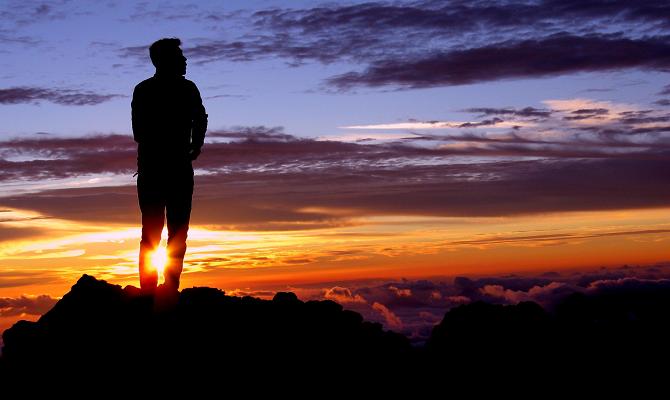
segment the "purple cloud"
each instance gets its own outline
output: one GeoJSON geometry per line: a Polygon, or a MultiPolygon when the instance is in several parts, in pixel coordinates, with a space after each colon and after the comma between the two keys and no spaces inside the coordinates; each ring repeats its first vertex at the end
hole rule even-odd
{"type": "Polygon", "coordinates": [[[434,325],[440,322],[447,311],[462,304],[479,301],[497,304],[515,304],[525,301],[534,301],[550,312],[571,294],[580,293],[590,296],[597,296],[614,292],[641,290],[651,291],[665,289],[670,285],[670,264],[661,264],[650,266],[625,266],[617,268],[605,268],[567,273],[549,272],[536,275],[513,275],[478,277],[462,277],[427,280],[411,280],[405,279],[374,284],[364,281],[339,282],[338,286],[322,288],[318,293],[312,289],[292,288],[302,299],[331,299],[341,302],[345,308],[360,312],[366,319],[382,323],[386,329],[393,329],[408,336],[414,343],[422,343],[429,337],[434,325]]]}
{"type": "Polygon", "coordinates": [[[544,118],[549,117],[552,111],[547,109],[539,109],[532,107],[526,107],[522,109],[506,108],[501,108],[482,107],[478,108],[474,108],[464,109],[465,112],[482,114],[486,116],[487,115],[510,115],[522,117],[539,117],[544,118]]]}
{"type": "MultiPolygon", "coordinates": [[[[612,111],[605,102],[587,108],[582,101],[571,109],[501,108],[478,107],[466,110],[479,115],[479,120],[468,124],[454,124],[450,131],[433,130],[395,140],[375,142],[349,142],[296,137],[277,127],[239,127],[209,132],[202,156],[195,163],[196,169],[208,172],[198,176],[193,223],[212,225],[235,230],[309,229],[350,225],[353,218],[365,215],[469,216],[503,216],[549,212],[626,209],[669,206],[670,179],[664,172],[670,162],[670,143],[664,134],[670,127],[658,123],[670,118],[665,110],[612,111]],[[565,122],[565,116],[588,116],[575,122],[565,122]],[[515,127],[508,131],[498,127],[504,123],[515,127]],[[547,130],[554,131],[549,139],[542,133],[547,130]]],[[[129,182],[136,166],[136,146],[130,135],[104,135],[68,138],[41,135],[0,141],[0,181],[8,182],[66,178],[95,174],[126,174],[129,182]]],[[[36,210],[46,216],[92,222],[136,222],[138,215],[135,187],[130,183],[126,186],[66,188],[0,197],[0,205],[36,210]]],[[[570,238],[528,238],[532,240],[562,240],[570,238]]]]}
{"type": "Polygon", "coordinates": [[[472,49],[434,52],[418,58],[391,58],[372,62],[370,66],[362,72],[351,72],[330,78],[328,83],[342,90],[358,86],[376,87],[390,85],[412,88],[459,85],[503,79],[541,77],[588,71],[606,71],[624,68],[638,68],[670,71],[670,40],[666,37],[655,37],[638,40],[626,38],[613,38],[602,35],[581,37],[564,34],[558,34],[550,37],[520,41],[498,43],[472,49]]]}
{"type": "MultiPolygon", "coordinates": [[[[655,0],[647,2],[577,0],[561,1],[546,0],[532,3],[517,1],[470,2],[458,1],[439,2],[427,0],[408,3],[388,2],[372,2],[356,4],[331,4],[308,8],[271,8],[252,13],[186,13],[201,22],[217,24],[222,18],[239,20],[250,29],[230,38],[201,39],[185,49],[185,54],[196,63],[223,61],[244,62],[279,57],[294,67],[309,62],[363,64],[363,71],[352,71],[328,79],[325,83],[339,89],[347,89],[360,86],[377,87],[389,85],[409,88],[467,84],[502,79],[540,77],[587,71],[606,71],[625,68],[668,70],[668,36],[670,9],[666,2],[655,0]],[[616,26],[618,31],[612,33],[611,26],[616,26]]],[[[147,59],[147,44],[120,48],[120,56],[147,59]]]]}
{"type": "Polygon", "coordinates": [[[100,94],[89,91],[80,91],[69,89],[52,89],[37,87],[10,87],[12,88],[0,89],[0,104],[19,104],[23,103],[36,104],[42,101],[47,101],[58,104],[72,106],[96,105],[118,97],[124,96],[113,94],[100,94]]]}

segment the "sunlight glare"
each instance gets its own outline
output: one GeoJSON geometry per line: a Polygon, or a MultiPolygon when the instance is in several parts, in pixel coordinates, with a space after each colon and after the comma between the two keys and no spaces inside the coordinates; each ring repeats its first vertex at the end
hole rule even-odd
{"type": "Polygon", "coordinates": [[[162,276],[167,262],[167,256],[166,247],[160,246],[151,254],[150,261],[151,259],[151,264],[156,270],[159,276],[162,276]]]}

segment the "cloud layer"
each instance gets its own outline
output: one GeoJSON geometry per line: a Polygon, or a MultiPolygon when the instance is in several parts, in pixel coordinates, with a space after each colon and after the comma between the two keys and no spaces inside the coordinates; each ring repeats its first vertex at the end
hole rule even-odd
{"type": "Polygon", "coordinates": [[[46,101],[62,105],[73,106],[96,105],[108,101],[117,97],[122,97],[121,95],[109,94],[101,94],[88,91],[81,91],[69,89],[54,89],[39,87],[29,87],[24,86],[20,87],[13,87],[4,89],[0,89],[0,104],[15,104],[26,103],[35,104],[46,101]]]}
{"type": "Polygon", "coordinates": [[[509,41],[465,50],[437,51],[420,57],[392,58],[373,62],[362,72],[351,72],[328,79],[328,83],[338,88],[346,89],[358,86],[382,86],[391,85],[413,88],[460,85],[511,78],[529,78],[555,76],[574,72],[607,71],[633,67],[666,71],[670,69],[670,40],[667,36],[642,40],[634,40],[626,38],[612,38],[602,35],[595,35],[583,37],[565,34],[557,34],[549,37],[519,41],[509,41]]]}
{"type": "Polygon", "coordinates": [[[0,317],[19,316],[23,314],[34,315],[41,315],[49,310],[59,300],[46,295],[41,295],[37,296],[22,296],[15,298],[0,298],[0,317]]]}
{"type": "Polygon", "coordinates": [[[403,333],[416,343],[421,343],[428,338],[434,325],[440,322],[447,311],[459,305],[479,301],[496,304],[515,304],[525,301],[534,301],[550,312],[568,296],[577,293],[593,296],[636,288],[651,290],[670,287],[670,264],[660,264],[655,266],[638,267],[625,265],[619,268],[603,268],[596,270],[558,273],[550,271],[536,275],[511,275],[480,277],[461,277],[441,279],[403,280],[378,283],[360,282],[343,282],[338,286],[322,288],[319,292],[312,289],[291,288],[303,299],[331,299],[339,302],[346,308],[359,312],[367,319],[382,323],[387,328],[403,333]]]}
{"type": "MultiPolygon", "coordinates": [[[[427,0],[408,2],[370,2],[355,4],[330,4],[307,8],[271,8],[247,14],[223,15],[212,10],[188,15],[202,23],[215,24],[225,18],[242,19],[252,29],[232,38],[201,39],[185,51],[189,57],[199,63],[222,61],[244,62],[276,57],[286,60],[292,66],[310,62],[355,64],[363,67],[326,79],[328,85],[340,90],[363,86],[375,87],[390,86],[409,88],[458,85],[502,79],[553,76],[570,73],[635,68],[667,71],[670,66],[668,51],[670,44],[670,7],[663,1],[634,2],[626,1],[545,1],[531,2],[501,0],[492,2],[438,1],[427,0]]],[[[121,49],[123,57],[146,57],[146,46],[131,46],[121,49]]]]}
{"type": "MultiPolygon", "coordinates": [[[[670,179],[666,173],[670,162],[670,115],[666,109],[642,109],[637,106],[580,99],[546,101],[547,108],[474,107],[463,111],[471,116],[470,122],[412,121],[401,125],[417,126],[396,139],[379,140],[366,137],[370,129],[355,129],[358,139],[346,141],[296,137],[279,128],[253,127],[209,131],[202,156],[194,163],[198,171],[193,222],[231,229],[271,230],[306,229],[348,225],[355,217],[381,215],[450,216],[454,217],[507,216],[550,212],[606,210],[663,207],[670,206],[670,179]]],[[[130,135],[102,135],[74,138],[43,135],[6,140],[0,143],[0,164],[4,173],[0,179],[8,184],[114,175],[121,186],[81,185],[26,194],[14,194],[0,198],[0,205],[35,210],[46,216],[92,222],[136,223],[138,216],[134,178],[137,148],[130,135]]]]}

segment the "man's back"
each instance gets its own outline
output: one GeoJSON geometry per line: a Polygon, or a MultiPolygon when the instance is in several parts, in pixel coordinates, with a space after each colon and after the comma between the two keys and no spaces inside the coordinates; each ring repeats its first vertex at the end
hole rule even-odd
{"type": "Polygon", "coordinates": [[[138,145],[138,167],[140,171],[147,171],[168,168],[189,163],[191,159],[189,153],[191,149],[195,148],[199,149],[203,144],[207,121],[207,115],[203,106],[199,91],[194,83],[181,76],[164,76],[157,74],[135,86],[132,103],[132,121],[134,138],[138,145]]]}

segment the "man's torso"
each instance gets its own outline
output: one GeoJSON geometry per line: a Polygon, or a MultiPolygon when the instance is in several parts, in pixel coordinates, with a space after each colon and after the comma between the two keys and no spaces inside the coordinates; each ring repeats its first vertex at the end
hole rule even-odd
{"type": "Polygon", "coordinates": [[[154,76],[137,85],[134,94],[132,104],[133,129],[135,138],[138,143],[138,167],[140,172],[180,168],[191,168],[189,153],[191,138],[191,131],[195,106],[199,99],[195,85],[182,77],[162,77],[154,76]]]}

